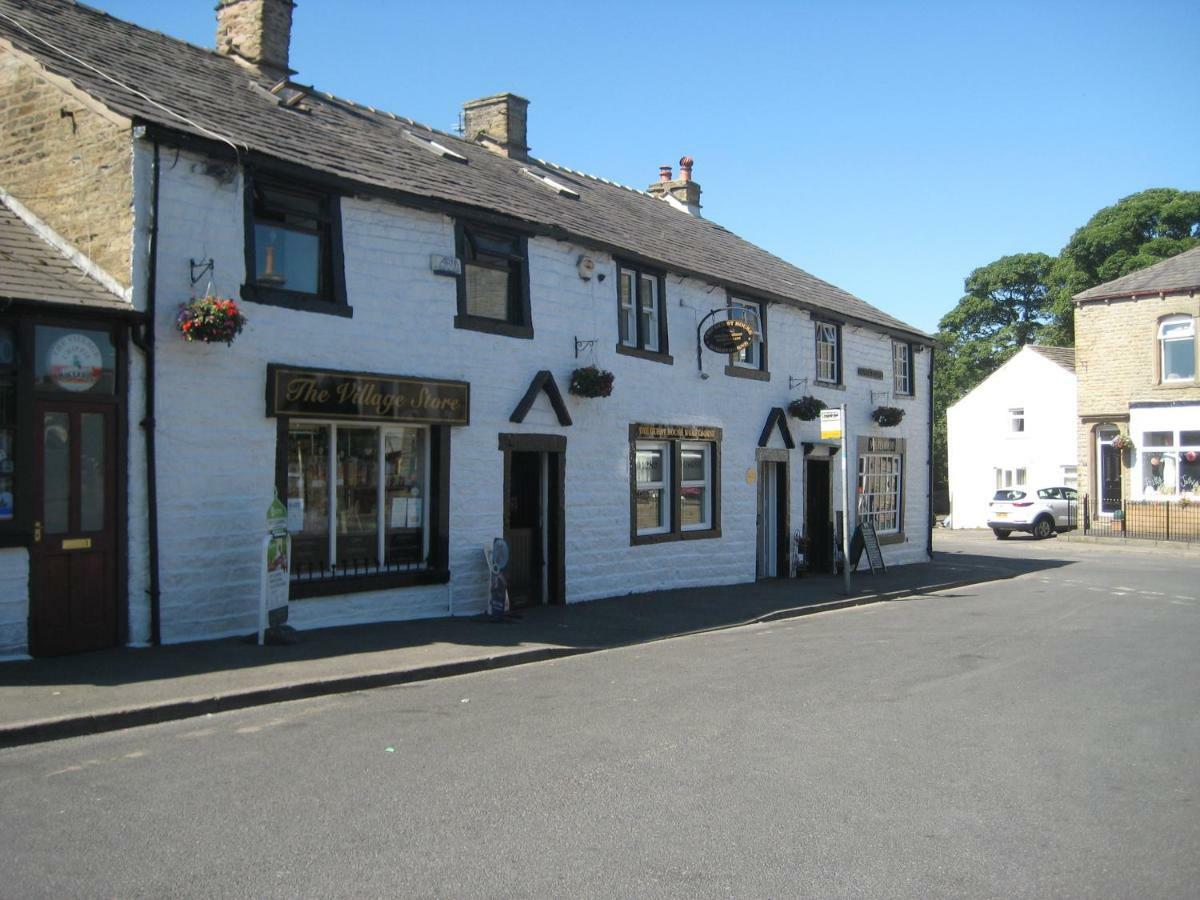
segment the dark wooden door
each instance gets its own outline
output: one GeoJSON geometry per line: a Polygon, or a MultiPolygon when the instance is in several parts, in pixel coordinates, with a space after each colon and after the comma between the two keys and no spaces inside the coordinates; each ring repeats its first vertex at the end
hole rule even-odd
{"type": "Polygon", "coordinates": [[[538,605],[543,602],[543,572],[545,559],[543,551],[544,521],[542,454],[538,452],[512,452],[508,484],[506,538],[509,544],[510,552],[507,574],[510,603],[515,608],[538,605]]]}
{"type": "Polygon", "coordinates": [[[829,573],[833,567],[833,553],[834,531],[831,518],[831,496],[830,463],[826,460],[808,459],[806,463],[807,478],[805,486],[805,509],[806,561],[809,571],[819,573],[829,573]]]}
{"type": "Polygon", "coordinates": [[[34,504],[34,540],[31,550],[31,654],[58,655],[111,646],[117,642],[118,623],[116,594],[115,411],[111,405],[50,401],[35,403],[34,504]]]}

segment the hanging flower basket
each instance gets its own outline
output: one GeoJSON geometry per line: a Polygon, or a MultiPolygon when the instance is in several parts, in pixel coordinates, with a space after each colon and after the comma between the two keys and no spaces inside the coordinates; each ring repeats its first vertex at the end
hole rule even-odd
{"type": "Polygon", "coordinates": [[[181,305],[175,324],[185,340],[190,342],[199,341],[207,343],[221,342],[231,345],[233,340],[242,330],[247,320],[234,300],[211,297],[203,297],[181,305]]]}
{"type": "Polygon", "coordinates": [[[594,366],[589,366],[575,369],[571,376],[569,384],[569,392],[577,396],[590,398],[607,397],[612,393],[614,377],[612,372],[600,369],[594,366]]]}
{"type": "Polygon", "coordinates": [[[905,414],[905,410],[896,407],[882,406],[878,406],[871,414],[871,418],[879,425],[885,427],[893,427],[899,425],[905,414]]]}
{"type": "Polygon", "coordinates": [[[827,408],[827,404],[813,396],[807,395],[790,402],[787,409],[789,415],[794,418],[805,421],[811,421],[818,418],[821,412],[827,408]]]}
{"type": "Polygon", "coordinates": [[[1131,437],[1126,434],[1117,434],[1111,441],[1111,446],[1118,451],[1128,451],[1133,450],[1135,446],[1131,437]]]}

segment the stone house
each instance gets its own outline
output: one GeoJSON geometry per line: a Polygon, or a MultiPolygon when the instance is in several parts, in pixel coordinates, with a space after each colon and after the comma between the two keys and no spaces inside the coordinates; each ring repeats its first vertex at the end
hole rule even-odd
{"type": "Polygon", "coordinates": [[[1074,297],[1078,394],[1078,447],[1081,490],[1091,495],[1092,512],[1109,516],[1125,501],[1200,500],[1200,381],[1197,377],[1198,365],[1197,322],[1200,317],[1200,250],[1199,246],[1144,269],[1081,292],[1074,297]]]}
{"type": "Polygon", "coordinates": [[[1076,404],[1075,358],[1073,349],[1026,345],[995,372],[947,410],[948,475],[951,505],[951,525],[955,528],[986,528],[989,502],[998,488],[1076,487],[1077,460],[1074,415],[1076,404]]]}
{"type": "Polygon", "coordinates": [[[817,423],[787,418],[787,403],[803,393],[848,409],[849,463],[857,484],[851,522],[869,516],[893,565],[928,558],[931,341],[927,335],[702,218],[690,158],[641,191],[534,158],[528,149],[527,100],[504,93],[465,104],[463,137],[300,85],[289,68],[291,0],[220,0],[215,53],[62,0],[0,0],[0,185],[11,228],[60,268],[85,296],[65,299],[37,279],[14,277],[0,302],[0,476],[11,497],[0,513],[0,656],[61,653],[124,642],[135,645],[245,634],[256,626],[266,511],[278,495],[292,539],[289,621],[299,628],[481,612],[490,590],[482,548],[503,535],[510,543],[509,592],[513,604],[567,603],[626,593],[788,576],[799,536],[811,568],[829,569],[836,515],[845,505],[835,473],[838,446],[821,440],[817,423]],[[231,344],[183,340],[180,308],[204,297],[235,299],[249,321],[231,344]],[[568,390],[576,370],[592,364],[614,375],[611,396],[585,397],[568,390]],[[711,323],[747,323],[753,339],[722,346],[737,326],[700,340],[711,323]],[[897,427],[877,426],[869,412],[882,403],[906,412],[897,427]]]}

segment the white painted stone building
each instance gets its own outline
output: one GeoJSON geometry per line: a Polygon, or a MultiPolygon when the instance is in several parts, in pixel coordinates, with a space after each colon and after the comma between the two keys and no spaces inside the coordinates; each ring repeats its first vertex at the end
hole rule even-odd
{"type": "Polygon", "coordinates": [[[1026,346],[947,411],[948,472],[952,528],[987,528],[989,501],[997,489],[1016,487],[1037,488],[1053,486],[1077,487],[1074,413],[1076,401],[1076,380],[1073,348],[1026,346]]]}
{"type": "MultiPolygon", "coordinates": [[[[27,66],[71,102],[99,105],[129,144],[131,239],[127,270],[113,272],[127,310],[66,311],[42,298],[24,297],[11,327],[15,343],[85,339],[112,348],[110,473],[103,506],[113,525],[113,561],[101,567],[113,613],[78,639],[56,640],[54,604],[36,570],[48,546],[94,539],[80,527],[88,501],[63,501],[60,531],[48,534],[46,494],[19,489],[0,558],[0,654],[51,653],[115,643],[165,643],[246,633],[255,628],[264,515],[276,491],[289,508],[294,568],[289,622],[297,628],[482,612],[489,592],[482,547],[503,535],[514,547],[508,575],[516,604],[563,603],[668,588],[737,583],[790,574],[798,537],[812,567],[831,566],[834,514],[843,508],[834,447],[820,439],[818,424],[784,416],[789,401],[806,394],[849,408],[850,466],[861,512],[876,523],[889,565],[925,560],[929,551],[930,340],[928,336],[702,219],[690,161],[644,193],[540,161],[526,154],[526,102],[508,93],[467,105],[467,140],[286,82],[287,29],[233,45],[266,47],[259,59],[214,54],[70,4],[0,2],[27,30],[0,26],[14,65],[27,66]],[[175,323],[181,305],[204,294],[237,299],[249,322],[231,345],[183,341],[175,323]],[[697,326],[708,319],[762,319],[754,344],[730,356],[700,348],[697,326]],[[615,376],[610,397],[582,398],[567,391],[575,369],[592,364],[615,376]],[[79,65],[80,58],[155,97],[148,102],[79,65]],[[899,426],[880,427],[869,416],[881,404],[905,411],[899,426]],[[52,27],[69,60],[29,37],[52,27]],[[187,96],[187,121],[164,109],[187,96]]],[[[67,396],[36,359],[14,377],[42,415],[84,415],[86,396],[67,396]]],[[[14,444],[39,485],[51,477],[31,409],[14,426],[14,444]]],[[[265,5],[269,27],[287,26],[280,0],[231,0],[217,14],[265,5]]],[[[44,230],[70,218],[31,200],[25,221],[44,230]]],[[[90,457],[82,458],[69,485],[87,497],[90,457]]]]}

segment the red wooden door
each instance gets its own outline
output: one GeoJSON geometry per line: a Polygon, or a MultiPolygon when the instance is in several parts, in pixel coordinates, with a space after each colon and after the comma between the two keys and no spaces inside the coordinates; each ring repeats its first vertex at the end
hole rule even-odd
{"type": "Polygon", "coordinates": [[[48,401],[35,403],[34,538],[31,553],[31,654],[58,655],[111,646],[117,642],[115,531],[115,413],[111,405],[48,401]]]}

